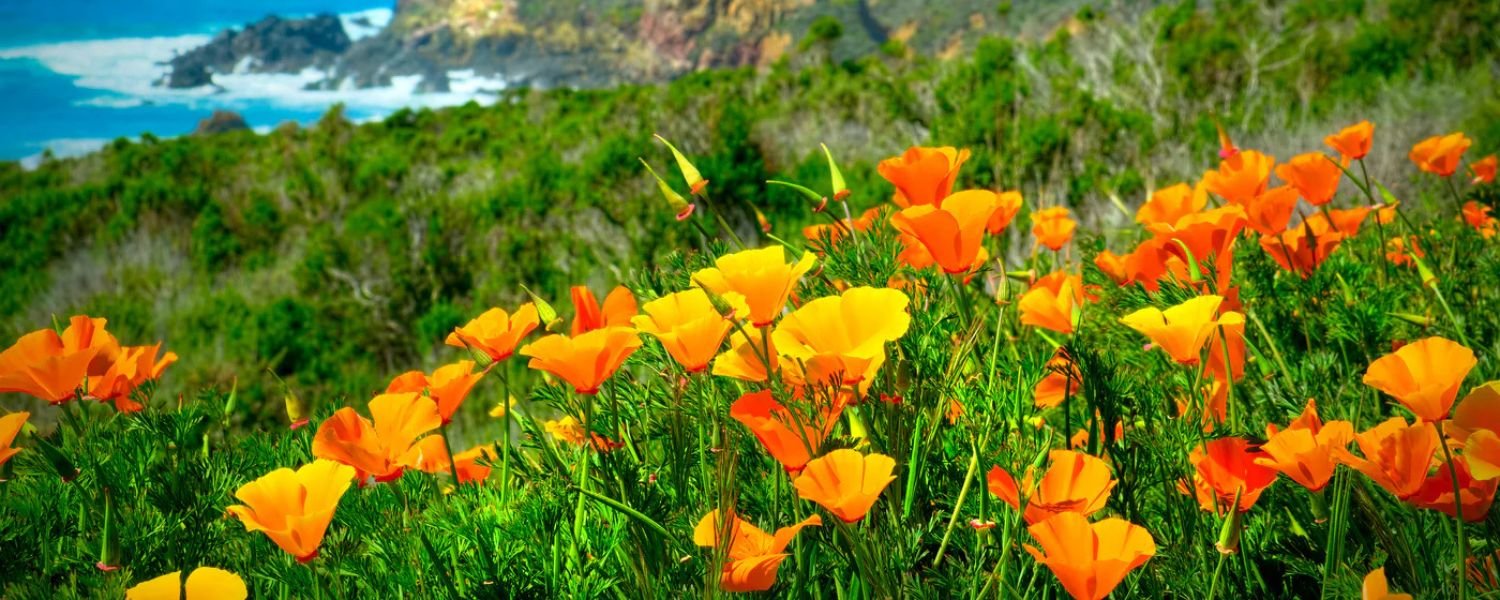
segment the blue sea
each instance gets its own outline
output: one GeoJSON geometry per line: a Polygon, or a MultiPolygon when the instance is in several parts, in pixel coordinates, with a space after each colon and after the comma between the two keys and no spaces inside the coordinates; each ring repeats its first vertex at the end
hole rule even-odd
{"type": "Polygon", "coordinates": [[[287,120],[314,122],[334,103],[343,102],[350,117],[359,120],[377,118],[404,106],[442,106],[484,99],[504,85],[456,71],[451,93],[415,94],[415,78],[397,78],[391,87],[341,91],[304,91],[303,86],[322,77],[320,73],[261,75],[241,74],[215,75],[215,80],[224,90],[173,90],[153,85],[167,70],[162,63],[177,54],[207,42],[214,34],[228,27],[240,27],[271,14],[294,18],[327,12],[340,15],[351,38],[373,35],[390,20],[395,0],[0,0],[0,160],[17,160],[34,165],[45,149],[60,157],[87,153],[118,137],[133,138],[148,132],[163,138],[186,134],[217,108],[238,111],[252,127],[263,132],[287,120]]]}

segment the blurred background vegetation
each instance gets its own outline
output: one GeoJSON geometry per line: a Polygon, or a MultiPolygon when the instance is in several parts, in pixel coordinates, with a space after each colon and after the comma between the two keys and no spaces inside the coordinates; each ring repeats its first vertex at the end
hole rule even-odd
{"type": "MultiPolygon", "coordinates": [[[[1119,206],[1139,203],[1150,190],[1195,177],[1215,159],[1215,117],[1247,148],[1317,150],[1312,141],[1363,118],[1377,123],[1371,169],[1400,196],[1412,193],[1417,171],[1405,163],[1409,144],[1429,135],[1461,128],[1477,141],[1472,157],[1500,149],[1500,97],[1495,96],[1500,3],[1472,0],[1296,0],[1275,2],[1176,2],[1149,7],[1084,6],[1047,29],[979,39],[960,57],[934,57],[889,40],[878,48],[830,50],[853,24],[832,17],[811,22],[803,43],[770,68],[706,71],[658,85],[627,85],[607,90],[511,90],[491,105],[399,112],[380,122],[353,124],[336,107],[313,126],[284,125],[265,135],[243,132],[169,139],[120,140],[90,157],[44,161],[35,171],[0,162],[0,339],[12,339],[74,312],[109,316],[111,332],[135,342],[162,339],[183,358],[164,381],[163,399],[237,379],[240,397],[257,411],[246,419],[280,418],[273,372],[323,406],[369,397],[396,373],[453,359],[459,351],[440,346],[445,332],[492,305],[511,307],[525,298],[521,283],[562,306],[568,284],[587,283],[599,291],[700,241],[670,214],[636,157],[670,168],[670,156],[650,138],[659,132],[694,157],[745,236],[756,234],[751,203],[768,215],[777,236],[793,240],[813,218],[802,198],[762,183],[774,177],[827,187],[819,142],[828,143],[849,178],[856,210],[885,200],[891,189],[875,175],[874,163],[913,144],[955,145],[974,151],[960,186],[1022,189],[1029,206],[1067,205],[1081,213],[1085,229],[1107,231],[1129,220],[1119,206]]],[[[992,16],[1004,20],[1015,8],[1002,1],[992,16]]]]}

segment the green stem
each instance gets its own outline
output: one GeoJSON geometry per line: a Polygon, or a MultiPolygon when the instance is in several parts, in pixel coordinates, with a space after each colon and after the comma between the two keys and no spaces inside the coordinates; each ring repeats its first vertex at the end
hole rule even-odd
{"type": "Polygon", "coordinates": [[[635,510],[622,502],[593,491],[579,488],[580,497],[588,497],[606,505],[628,516],[661,535],[664,540],[671,537],[665,527],[649,517],[635,510]]]}
{"type": "Polygon", "coordinates": [[[952,512],[933,563],[934,568],[938,567],[941,563],[950,539],[951,534],[960,516],[962,508],[978,467],[978,446],[975,446],[972,451],[963,484],[952,512]]]}
{"type": "Polygon", "coordinates": [[[1228,554],[1221,552],[1212,578],[1209,593],[1206,599],[1212,600],[1216,597],[1216,593],[1221,574],[1228,554]]]}
{"type": "Polygon", "coordinates": [[[1456,598],[1463,600],[1466,595],[1466,587],[1465,583],[1467,555],[1466,539],[1464,533],[1464,523],[1461,492],[1459,484],[1457,471],[1446,435],[1440,422],[1433,422],[1433,426],[1437,431],[1449,472],[1454,494],[1454,503],[1456,528],[1457,560],[1456,576],[1458,593],[1456,598]]]}

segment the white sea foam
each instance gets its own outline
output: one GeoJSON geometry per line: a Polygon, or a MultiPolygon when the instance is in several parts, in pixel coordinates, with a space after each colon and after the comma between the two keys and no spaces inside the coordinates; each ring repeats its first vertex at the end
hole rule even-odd
{"type": "MultiPolygon", "coordinates": [[[[312,68],[296,74],[249,74],[237,69],[235,73],[213,75],[215,85],[189,89],[174,89],[155,85],[169,73],[168,62],[175,56],[211,41],[211,34],[188,34],[169,36],[69,41],[0,49],[0,59],[31,60],[56,73],[73,78],[75,86],[100,93],[76,102],[79,106],[126,110],[148,105],[175,105],[201,111],[217,109],[237,110],[273,108],[319,112],[336,103],[343,103],[350,118],[360,122],[377,120],[402,107],[440,107],[487,100],[507,86],[503,79],[480,76],[470,69],[449,71],[449,92],[418,93],[423,78],[414,75],[392,77],[390,86],[359,89],[346,79],[335,90],[310,90],[306,87],[326,80],[327,74],[312,68]]],[[[361,39],[374,35],[389,24],[393,16],[391,9],[379,8],[339,16],[350,38],[361,39]]],[[[56,139],[40,144],[59,158],[87,154],[105,145],[108,139],[56,139]]],[[[22,159],[23,166],[34,168],[42,161],[40,153],[22,159]]]]}
{"type": "Polygon", "coordinates": [[[23,158],[19,161],[23,169],[33,170],[41,164],[46,150],[50,150],[54,158],[64,158],[80,156],[95,152],[113,140],[100,138],[63,138],[48,141],[41,144],[43,151],[23,158]]]}
{"type": "Polygon", "coordinates": [[[393,11],[388,8],[377,8],[367,10],[343,14],[339,16],[346,34],[353,40],[357,40],[372,36],[378,33],[388,25],[393,16],[393,11]]]}
{"type": "MultiPolygon", "coordinates": [[[[210,35],[184,35],[166,37],[106,39],[42,44],[0,50],[0,59],[33,59],[51,71],[74,78],[76,86],[110,93],[81,101],[85,105],[112,108],[132,108],[147,103],[184,105],[196,109],[226,108],[232,110],[252,104],[297,109],[313,109],[343,102],[352,113],[386,113],[402,107],[438,107],[460,104],[473,100],[483,100],[506,87],[504,80],[478,76],[471,70],[450,71],[450,92],[417,93],[421,76],[393,76],[391,86],[356,89],[346,81],[336,90],[308,90],[307,86],[325,80],[328,74],[312,68],[296,74],[252,74],[240,72],[213,75],[214,85],[188,89],[175,89],[154,85],[168,73],[167,62],[180,53],[208,42],[210,35]]],[[[356,13],[369,14],[371,23],[383,26],[390,19],[388,8],[356,13]]]]}

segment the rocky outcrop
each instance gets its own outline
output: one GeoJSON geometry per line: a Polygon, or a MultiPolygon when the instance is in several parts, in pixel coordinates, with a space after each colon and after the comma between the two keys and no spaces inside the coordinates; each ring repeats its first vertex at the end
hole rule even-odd
{"type": "MultiPolygon", "coordinates": [[[[396,0],[394,18],[381,33],[351,42],[336,18],[327,15],[305,20],[267,19],[241,30],[224,32],[209,44],[174,59],[165,86],[195,87],[212,83],[213,74],[231,72],[299,72],[311,66],[324,71],[324,79],[309,86],[320,89],[387,86],[398,78],[417,78],[417,92],[447,92],[452,71],[463,71],[511,86],[548,87],[603,87],[622,83],[664,81],[707,68],[769,65],[794,55],[815,20],[833,18],[843,25],[841,35],[816,45],[818,50],[802,60],[842,60],[876,53],[889,38],[900,42],[903,49],[933,55],[967,46],[987,33],[1020,33],[1019,20],[996,18],[994,0],[946,0],[940,7],[917,0],[855,0],[832,2],[805,0],[396,0]]],[[[1013,11],[1051,21],[1082,0],[1016,0],[1027,7],[1013,11]]]]}
{"type": "Polygon", "coordinates": [[[240,30],[225,30],[206,44],[173,58],[169,63],[170,71],[161,83],[172,88],[187,88],[213,84],[212,75],[228,73],[295,73],[311,67],[327,69],[350,47],[351,41],[338,18],[330,13],[304,19],[287,19],[276,16],[269,16],[240,30]]]}
{"type": "Polygon", "coordinates": [[[224,110],[215,110],[209,118],[201,119],[192,135],[208,135],[249,129],[248,125],[242,116],[235,112],[224,110]]]}

